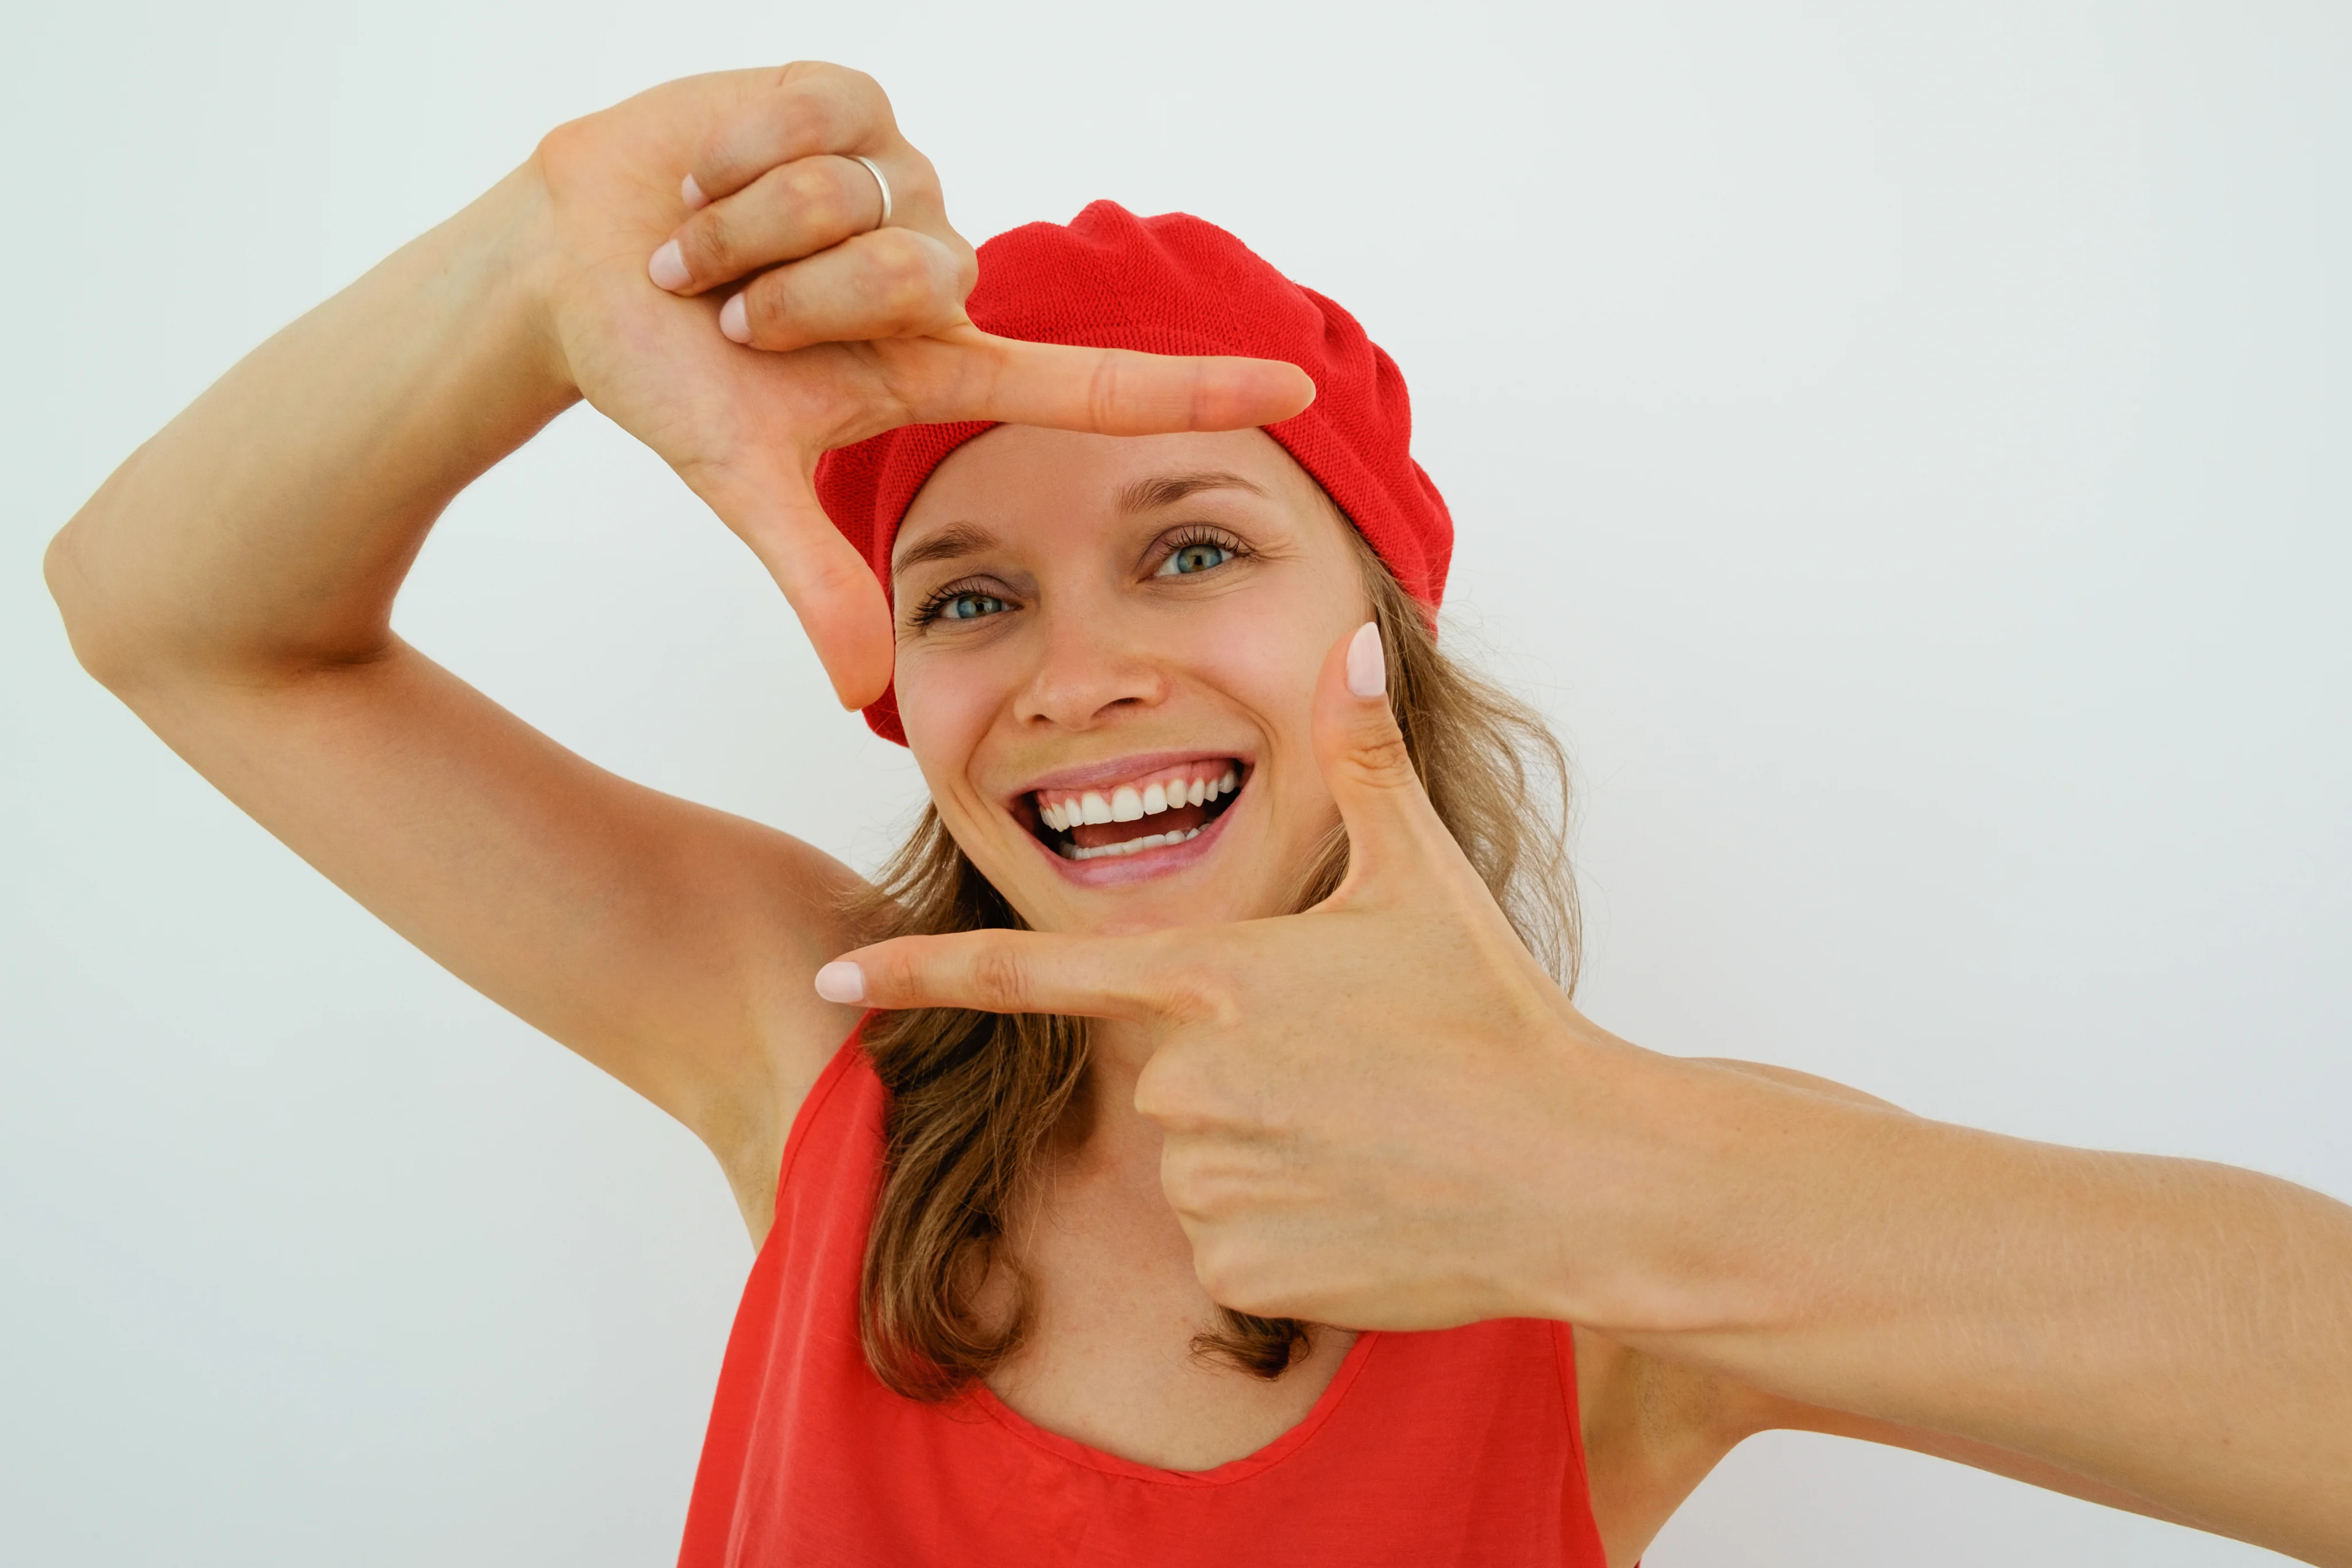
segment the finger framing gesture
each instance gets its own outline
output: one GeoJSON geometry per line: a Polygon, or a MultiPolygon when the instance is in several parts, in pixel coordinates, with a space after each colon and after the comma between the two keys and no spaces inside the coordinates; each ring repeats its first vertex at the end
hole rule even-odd
{"type": "Polygon", "coordinates": [[[1313,382],[1296,365],[1234,357],[1175,357],[998,339],[972,326],[963,306],[978,277],[973,249],[950,225],[936,171],[899,131],[886,94],[864,73],[807,62],[675,82],[552,134],[539,151],[564,256],[551,302],[557,339],[574,382],[591,402],[656,449],[760,559],[794,607],[845,707],[864,706],[890,681],[892,639],[885,596],[870,568],[833,528],[811,485],[820,455],[902,424],[989,420],[1118,434],[1247,428],[1289,418],[1313,400],[1313,382]]]}
{"type": "Polygon", "coordinates": [[[1241,1311],[1365,1327],[1423,1328],[1535,1312],[1524,1269],[1551,1222],[1525,1174],[1545,1168],[1571,1073],[1573,1008],[1526,948],[1427,800],[1387,700],[1387,666],[1377,627],[1368,623],[1331,649],[1317,685],[1316,753],[1349,836],[1349,873],[1332,896],[1298,915],[1099,939],[1009,930],[898,938],[854,952],[819,974],[821,994],[883,1008],[950,1007],[1122,1019],[1144,1026],[1150,1053],[1137,1080],[1136,1106],[1164,1130],[1163,1187],[1193,1243],[1195,1268],[1213,1298],[1241,1311]]]}

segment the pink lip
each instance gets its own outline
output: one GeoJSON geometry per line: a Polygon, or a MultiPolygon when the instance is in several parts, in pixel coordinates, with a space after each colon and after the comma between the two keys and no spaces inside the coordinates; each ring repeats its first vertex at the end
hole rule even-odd
{"type": "MultiPolygon", "coordinates": [[[[1179,843],[1141,851],[1129,855],[1073,861],[1033,835],[1032,842],[1066,880],[1084,887],[1097,888],[1127,885],[1181,871],[1207,857],[1234,810],[1229,808],[1207,823],[1196,836],[1179,843]]],[[[1225,755],[1213,752],[1166,756],[1144,759],[1146,767],[1172,765],[1177,762],[1225,755]]],[[[1078,788],[1061,782],[1057,779],[1040,788],[1078,788]]],[[[1125,779],[1129,775],[1115,774],[1108,778],[1125,779]]],[[[1237,796],[1234,807],[1243,803],[1237,796]]]]}
{"type": "Polygon", "coordinates": [[[1142,754],[1066,769],[1033,779],[1013,793],[1017,801],[1039,790],[1076,790],[1144,779],[1156,771],[1202,760],[1236,759],[1246,769],[1250,758],[1243,752],[1194,749],[1142,754]]]}

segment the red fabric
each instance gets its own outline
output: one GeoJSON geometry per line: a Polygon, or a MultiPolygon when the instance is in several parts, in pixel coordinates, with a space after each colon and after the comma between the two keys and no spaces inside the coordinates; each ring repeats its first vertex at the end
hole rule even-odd
{"type": "Polygon", "coordinates": [[[815,1085],[790,1133],[772,1228],[751,1271],[726,1354],[681,1551],[680,1568],[1240,1568],[1261,1563],[1293,1568],[1601,1568],[1606,1561],[1588,1504],[1570,1331],[1563,1323],[1512,1319],[1436,1333],[1362,1334],[1307,1418],[1259,1452],[1203,1473],[1176,1472],[1127,1461],[1034,1427],[982,1388],[940,1406],[891,1394],[865,1363],[856,1329],[859,1270],[880,1171],[885,1092],[853,1035],[815,1085]]]}
{"type": "MultiPolygon", "coordinates": [[[[1307,371],[1318,390],[1317,401],[1298,416],[1265,428],[1334,499],[1410,593],[1433,612],[1442,599],[1452,550],[1454,527],[1442,496],[1410,454],[1411,413],[1407,388],[1395,364],[1342,307],[1290,281],[1225,230],[1182,213],[1139,218],[1115,204],[1098,200],[1066,226],[1038,222],[999,235],[979,247],[979,279],[966,307],[974,324],[997,335],[1034,341],[1187,355],[1239,355],[1288,361],[1307,371]]],[[[864,554],[888,592],[890,551],[902,515],[934,468],[954,449],[992,425],[966,423],[903,427],[822,456],[815,474],[818,496],[835,524],[864,554]]],[[[874,732],[904,745],[893,690],[866,711],[874,732]]]]}

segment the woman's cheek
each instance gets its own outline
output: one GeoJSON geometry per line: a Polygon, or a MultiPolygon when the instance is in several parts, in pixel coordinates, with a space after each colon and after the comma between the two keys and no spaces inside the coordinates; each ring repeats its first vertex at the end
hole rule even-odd
{"type": "Polygon", "coordinates": [[[1289,606],[1272,613],[1237,595],[1231,613],[1206,615],[1192,631],[1193,666],[1210,684],[1257,715],[1276,731],[1270,737],[1281,747],[1308,747],[1315,685],[1328,648],[1361,621],[1320,612],[1328,608],[1321,605],[1289,606]]]}
{"type": "Polygon", "coordinates": [[[957,798],[956,782],[963,779],[999,706],[993,684],[979,661],[934,658],[902,652],[894,673],[898,709],[908,746],[937,801],[957,798]]]}

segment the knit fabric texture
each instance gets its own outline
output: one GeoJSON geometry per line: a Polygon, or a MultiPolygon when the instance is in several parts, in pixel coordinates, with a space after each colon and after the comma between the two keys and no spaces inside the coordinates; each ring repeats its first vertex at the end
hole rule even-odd
{"type": "MultiPolygon", "coordinates": [[[[1140,218],[1114,203],[1097,200],[1066,225],[1040,222],[1007,231],[978,247],[979,280],[966,305],[973,324],[992,334],[1032,341],[1183,355],[1237,355],[1287,361],[1305,370],[1316,384],[1317,400],[1297,416],[1265,428],[1327,492],[1410,593],[1434,612],[1442,599],[1454,541],[1451,517],[1440,494],[1410,453],[1411,414],[1407,386],[1395,364],[1346,310],[1322,295],[1297,285],[1222,228],[1183,213],[1140,218]]],[[[816,491],[832,521],[868,560],[888,594],[890,553],[903,514],[940,462],[992,424],[969,422],[902,427],[822,456],[816,469],[816,491]]],[[[893,689],[865,711],[869,727],[886,738],[905,744],[893,689]]]]}

